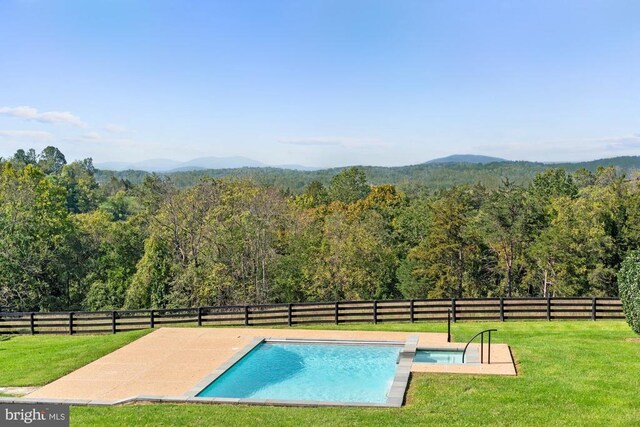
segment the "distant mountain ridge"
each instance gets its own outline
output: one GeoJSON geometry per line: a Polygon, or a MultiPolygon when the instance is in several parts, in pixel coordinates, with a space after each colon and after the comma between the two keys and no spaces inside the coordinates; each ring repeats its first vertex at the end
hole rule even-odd
{"type": "MultiPolygon", "coordinates": [[[[151,159],[135,162],[105,162],[96,164],[97,169],[115,171],[136,170],[148,172],[161,172],[166,173],[204,170],[271,167],[282,169],[305,171],[311,171],[330,168],[324,168],[312,167],[294,164],[270,165],[243,156],[223,157],[208,156],[210,157],[202,157],[183,162],[167,159],[151,159]]],[[[486,164],[496,162],[508,162],[509,160],[500,158],[480,155],[462,154],[456,154],[427,161],[425,164],[463,163],[478,164],[486,164]]]]}
{"type": "Polygon", "coordinates": [[[246,167],[264,167],[266,164],[247,158],[238,156],[230,157],[215,157],[214,156],[197,158],[184,162],[167,159],[152,159],[135,162],[108,162],[95,164],[98,169],[122,171],[125,170],[140,170],[148,172],[172,172],[205,169],[228,169],[246,167]]]}
{"type": "MultiPolygon", "coordinates": [[[[548,163],[521,161],[508,161],[484,163],[455,162],[435,163],[423,163],[405,166],[386,167],[380,166],[358,166],[366,173],[368,181],[373,185],[390,184],[397,185],[401,191],[416,191],[420,188],[427,188],[433,190],[449,188],[455,185],[468,185],[481,184],[488,188],[498,188],[506,177],[516,184],[525,185],[533,179],[536,174],[550,168],[563,168],[570,173],[582,168],[595,172],[600,167],[611,166],[631,180],[640,179],[640,156],[622,156],[605,159],[571,163],[548,163]]],[[[270,186],[295,193],[302,191],[305,186],[316,180],[325,185],[329,185],[333,177],[346,167],[306,170],[271,166],[273,167],[246,167],[226,169],[200,169],[184,171],[165,172],[178,187],[188,187],[194,185],[204,177],[219,178],[228,177],[248,179],[261,185],[270,186]]],[[[96,176],[99,182],[106,182],[113,177],[125,179],[135,184],[141,183],[149,173],[141,170],[133,170],[119,171],[98,169],[96,176]]]]}
{"type": "Polygon", "coordinates": [[[509,162],[511,161],[501,158],[481,155],[465,154],[456,154],[448,156],[434,159],[424,162],[427,164],[461,163],[484,164],[498,162],[509,162]]]}
{"type": "MultiPolygon", "coordinates": [[[[123,171],[128,170],[138,170],[148,172],[162,172],[166,173],[177,172],[182,172],[209,169],[232,169],[249,167],[252,168],[271,167],[270,166],[258,161],[248,158],[239,156],[227,157],[218,157],[210,156],[206,157],[197,158],[184,162],[167,159],[152,159],[135,162],[111,162],[97,163],[96,168],[103,170],[123,171]]],[[[282,169],[303,170],[316,170],[317,168],[291,164],[293,165],[284,165],[274,166],[282,169]]]]}
{"type": "MultiPolygon", "coordinates": [[[[416,164],[403,166],[369,166],[363,165],[357,166],[381,175],[393,175],[399,173],[409,178],[418,171],[432,171],[438,168],[473,170],[487,170],[486,167],[494,167],[503,170],[516,168],[521,169],[540,170],[553,167],[562,168],[572,171],[582,167],[594,171],[600,166],[614,166],[623,171],[640,170],[640,156],[623,156],[586,161],[570,162],[548,162],[514,161],[496,157],[467,154],[456,154],[416,164]]],[[[303,173],[334,173],[346,167],[329,167],[325,168],[304,166],[295,164],[275,165],[269,165],[246,157],[237,156],[233,157],[204,157],[182,162],[166,159],[153,159],[136,162],[111,162],[97,163],[95,167],[105,173],[112,172],[122,173],[127,171],[145,173],[155,172],[167,174],[176,174],[193,172],[209,175],[233,175],[242,170],[247,169],[250,174],[263,174],[270,170],[274,173],[279,170],[303,173]]]]}

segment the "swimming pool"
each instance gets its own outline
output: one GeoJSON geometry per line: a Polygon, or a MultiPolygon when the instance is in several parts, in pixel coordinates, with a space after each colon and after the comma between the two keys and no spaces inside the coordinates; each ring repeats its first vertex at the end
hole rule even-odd
{"type": "Polygon", "coordinates": [[[462,364],[462,356],[463,352],[460,350],[451,350],[429,349],[418,349],[414,357],[414,362],[421,363],[450,364],[462,364]]]}
{"type": "Polygon", "coordinates": [[[262,341],[233,365],[197,394],[197,397],[209,397],[290,401],[341,402],[348,403],[386,403],[395,378],[402,345],[284,342],[262,341]]]}

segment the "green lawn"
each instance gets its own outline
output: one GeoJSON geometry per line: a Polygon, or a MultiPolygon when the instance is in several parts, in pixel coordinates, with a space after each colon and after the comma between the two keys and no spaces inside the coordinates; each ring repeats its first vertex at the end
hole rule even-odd
{"type": "Polygon", "coordinates": [[[39,336],[5,336],[0,342],[0,386],[36,386],[46,384],[137,339],[149,331],[135,331],[110,335],[82,336],[53,335],[39,336]]]}
{"type": "MultiPolygon", "coordinates": [[[[540,425],[640,425],[640,404],[637,396],[640,389],[640,342],[629,339],[635,336],[624,322],[603,321],[595,322],[557,322],[460,323],[453,326],[454,341],[463,341],[477,331],[489,327],[496,327],[495,341],[509,343],[518,363],[519,377],[475,376],[440,374],[417,374],[412,376],[406,406],[395,409],[339,408],[293,408],[221,405],[135,405],[116,407],[73,407],[71,417],[72,425],[111,426],[145,426],[282,425],[293,426],[316,425],[346,426],[357,425],[540,425]]],[[[422,324],[348,325],[339,329],[426,331],[444,331],[444,325],[422,324]]]]}

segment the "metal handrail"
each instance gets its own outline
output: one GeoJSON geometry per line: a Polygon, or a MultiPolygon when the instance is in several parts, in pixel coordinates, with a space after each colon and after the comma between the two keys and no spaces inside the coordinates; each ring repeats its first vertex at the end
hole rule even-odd
{"type": "Polygon", "coordinates": [[[466,352],[469,346],[475,338],[479,336],[481,337],[480,356],[480,364],[484,363],[483,359],[484,353],[484,334],[488,332],[488,364],[490,364],[491,348],[491,332],[497,332],[497,329],[488,329],[480,332],[475,335],[469,340],[464,348],[462,356],[462,363],[464,363],[465,359],[466,352]]]}

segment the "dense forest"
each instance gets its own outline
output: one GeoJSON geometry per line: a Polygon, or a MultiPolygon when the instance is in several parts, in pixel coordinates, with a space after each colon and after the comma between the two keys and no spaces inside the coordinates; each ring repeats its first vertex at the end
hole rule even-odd
{"type": "MultiPolygon", "coordinates": [[[[372,183],[369,168],[349,168],[296,175],[283,181],[301,180],[295,185],[238,176],[217,178],[191,173],[188,184],[184,174],[165,176],[143,173],[135,180],[94,170],[91,159],[69,163],[58,149],[50,146],[41,152],[19,150],[14,156],[0,161],[0,305],[20,310],[110,309],[352,299],[481,297],[486,296],[616,296],[616,274],[625,255],[640,245],[640,193],[637,181],[628,179],[617,168],[600,165],[592,171],[585,168],[541,167],[529,178],[508,171],[517,171],[518,163],[475,165],[490,177],[465,184],[452,177],[447,184],[427,186],[390,177],[387,182],[378,174],[372,183]]],[[[455,165],[432,168],[452,174],[472,168],[455,165]]]]}

